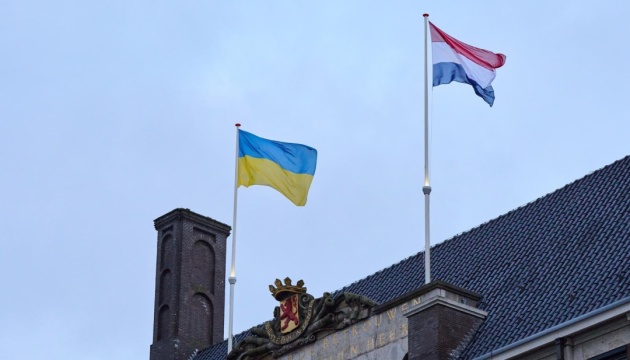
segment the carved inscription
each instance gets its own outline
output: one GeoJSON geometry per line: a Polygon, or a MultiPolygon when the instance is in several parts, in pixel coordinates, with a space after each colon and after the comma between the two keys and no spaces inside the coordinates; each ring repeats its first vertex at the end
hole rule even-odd
{"type": "Polygon", "coordinates": [[[388,346],[392,346],[399,350],[402,358],[407,351],[407,343],[404,339],[408,338],[408,327],[407,318],[402,314],[413,306],[419,303],[420,299],[413,299],[386,311],[359,322],[335,333],[331,334],[280,358],[282,360],[350,360],[369,352],[378,351],[383,347],[383,354],[391,354],[388,346]]]}

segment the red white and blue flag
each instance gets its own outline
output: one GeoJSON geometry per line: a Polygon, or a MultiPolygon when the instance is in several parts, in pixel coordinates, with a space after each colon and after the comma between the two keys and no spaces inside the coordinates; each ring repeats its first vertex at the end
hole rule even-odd
{"type": "Polygon", "coordinates": [[[433,77],[433,87],[443,84],[448,84],[453,81],[469,84],[473,87],[476,94],[482,98],[492,107],[495,98],[493,89],[491,83],[494,79],[496,74],[495,69],[504,65],[506,59],[505,55],[498,53],[496,54],[492,52],[471,46],[455,39],[438,28],[429,21],[431,35],[432,47],[433,77]]]}

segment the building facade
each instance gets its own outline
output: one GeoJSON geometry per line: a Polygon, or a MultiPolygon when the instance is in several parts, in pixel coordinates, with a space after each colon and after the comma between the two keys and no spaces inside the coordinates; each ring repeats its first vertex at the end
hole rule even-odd
{"type": "Polygon", "coordinates": [[[222,331],[224,305],[225,242],[230,230],[228,226],[186,210],[178,209],[157,219],[158,241],[154,341],[151,347],[151,360],[174,359],[217,360],[221,359],[258,360],[432,359],[617,360],[629,358],[630,330],[630,157],[626,157],[551,193],[479,226],[436,245],[431,250],[433,283],[424,284],[424,253],[416,254],[365,278],[316,299],[301,286],[277,280],[274,287],[279,303],[272,320],[234,337],[235,347],[229,355],[222,331]],[[171,265],[165,266],[168,226],[175,242],[182,250],[171,265]],[[201,258],[194,249],[200,238],[209,244],[201,258]],[[186,344],[176,355],[171,349],[173,343],[186,344]],[[205,233],[176,230],[181,229],[203,228],[205,233]],[[164,288],[176,295],[164,296],[164,288]],[[191,316],[194,310],[206,316],[191,316]]]}

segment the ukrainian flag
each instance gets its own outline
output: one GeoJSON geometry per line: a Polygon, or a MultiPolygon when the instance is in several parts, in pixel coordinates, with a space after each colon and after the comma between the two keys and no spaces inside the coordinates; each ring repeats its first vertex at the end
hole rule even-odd
{"type": "Polygon", "coordinates": [[[265,139],[239,129],[238,182],[237,186],[266,185],[277,190],[298,206],[302,206],[306,204],[308,192],[316,169],[317,151],[313,148],[299,144],[287,143],[265,139]]]}

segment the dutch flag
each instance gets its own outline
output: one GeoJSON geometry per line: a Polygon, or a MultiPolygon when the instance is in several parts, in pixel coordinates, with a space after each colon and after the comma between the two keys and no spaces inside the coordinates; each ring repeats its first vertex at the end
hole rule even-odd
{"type": "Polygon", "coordinates": [[[433,77],[433,87],[443,84],[448,84],[453,81],[469,84],[474,88],[476,94],[482,98],[492,107],[495,98],[493,89],[491,83],[494,79],[496,74],[495,69],[504,65],[506,59],[505,55],[498,53],[496,54],[492,52],[471,46],[455,39],[438,28],[429,21],[431,35],[432,49],[433,77]]]}

